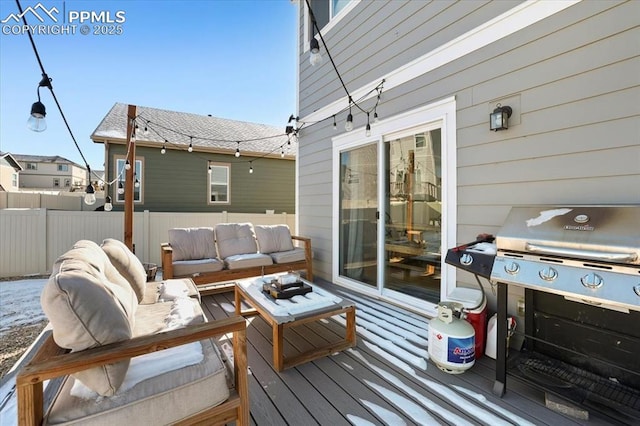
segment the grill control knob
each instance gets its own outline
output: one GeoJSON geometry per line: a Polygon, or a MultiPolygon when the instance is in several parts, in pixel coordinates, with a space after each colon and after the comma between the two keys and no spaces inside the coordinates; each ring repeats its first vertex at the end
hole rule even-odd
{"type": "Polygon", "coordinates": [[[470,254],[466,253],[465,253],[461,256],[460,261],[462,265],[469,265],[473,262],[473,258],[470,254]]]}
{"type": "Polygon", "coordinates": [[[551,267],[545,267],[545,268],[539,271],[539,277],[545,281],[553,281],[557,278],[558,274],[557,270],[551,267]]]}
{"type": "Polygon", "coordinates": [[[510,263],[504,266],[504,271],[511,275],[514,275],[518,273],[520,269],[520,266],[515,262],[510,262],[510,263]]]}
{"type": "Polygon", "coordinates": [[[581,281],[582,285],[588,288],[592,289],[596,289],[600,287],[604,284],[604,281],[602,277],[597,274],[593,273],[589,273],[581,278],[581,281]]]}

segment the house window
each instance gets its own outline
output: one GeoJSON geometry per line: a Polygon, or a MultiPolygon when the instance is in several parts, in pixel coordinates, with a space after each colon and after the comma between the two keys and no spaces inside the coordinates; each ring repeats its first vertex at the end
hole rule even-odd
{"type": "Polygon", "coordinates": [[[37,163],[26,163],[26,169],[29,170],[37,170],[37,163]]]}
{"type": "Polygon", "coordinates": [[[71,179],[65,179],[64,182],[64,186],[66,187],[70,187],[71,185],[71,179]]]}
{"type": "Polygon", "coordinates": [[[13,173],[12,176],[12,187],[18,187],[18,175],[17,173],[13,173]]]}
{"type": "Polygon", "coordinates": [[[53,181],[53,187],[60,187],[60,179],[54,178],[53,181]]]}
{"type": "Polygon", "coordinates": [[[209,163],[209,167],[210,173],[208,173],[209,186],[209,204],[227,204],[230,202],[229,191],[229,187],[230,165],[223,163],[209,163]]]}
{"type": "MultiPolygon", "coordinates": [[[[143,181],[143,167],[142,160],[135,160],[134,179],[134,203],[142,203],[143,181]]],[[[124,169],[126,162],[126,158],[116,158],[116,176],[118,176],[118,182],[115,194],[115,201],[123,203],[125,200],[125,193],[120,194],[117,188],[125,187],[126,172],[124,169]]]]}
{"type": "MultiPolygon", "coordinates": [[[[362,0],[310,0],[309,2],[318,26],[324,35],[344,16],[362,0]]],[[[309,42],[311,38],[317,35],[317,29],[313,26],[308,9],[309,8],[305,8],[306,19],[305,22],[305,52],[309,47],[309,42]]]]}
{"type": "Polygon", "coordinates": [[[68,170],[68,164],[58,164],[57,166],[57,170],[61,172],[67,172],[68,170]]]}

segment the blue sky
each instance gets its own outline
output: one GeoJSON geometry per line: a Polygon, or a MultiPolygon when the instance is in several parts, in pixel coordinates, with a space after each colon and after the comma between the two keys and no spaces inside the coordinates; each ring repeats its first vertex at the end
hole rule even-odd
{"type": "MultiPolygon", "coordinates": [[[[91,141],[90,136],[111,107],[117,102],[267,124],[284,127],[290,114],[295,112],[297,5],[289,0],[198,0],[162,0],[94,1],[84,0],[46,1],[39,2],[48,9],[54,6],[67,18],[70,12],[109,12],[111,20],[116,20],[118,11],[123,11],[125,20],[120,26],[122,35],[80,35],[80,23],[76,22],[76,34],[34,35],[35,43],[56,95],[79,145],[92,170],[103,169],[104,147],[91,141]]],[[[41,99],[47,109],[47,130],[39,134],[28,130],[26,124],[32,103],[36,101],[41,72],[27,34],[6,34],[4,27],[0,37],[0,151],[22,154],[63,156],[84,166],[83,161],[66,128],[49,90],[41,89],[41,99]]],[[[0,21],[18,11],[15,0],[0,0],[0,21]]],[[[33,0],[20,0],[23,10],[39,3],[33,0]]],[[[29,25],[40,24],[36,18],[27,14],[29,25]]],[[[93,30],[98,23],[84,22],[93,30]]],[[[44,24],[54,24],[52,20],[45,18],[44,24]]]]}

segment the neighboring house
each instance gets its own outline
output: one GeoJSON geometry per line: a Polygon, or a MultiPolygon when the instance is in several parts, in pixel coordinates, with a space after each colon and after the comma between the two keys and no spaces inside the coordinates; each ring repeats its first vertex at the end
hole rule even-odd
{"type": "MultiPolygon", "coordinates": [[[[352,99],[370,113],[371,135],[366,136],[367,115],[352,105],[354,130],[344,131],[350,101],[321,41],[322,64],[310,66],[311,21],[306,1],[299,1],[299,41],[298,115],[301,129],[297,164],[299,233],[312,238],[314,250],[314,271],[317,276],[433,314],[436,303],[459,286],[478,287],[471,274],[459,272],[444,263],[446,249],[474,240],[479,233],[498,233],[512,205],[640,204],[640,86],[638,1],[433,1],[310,1],[321,33],[352,99]],[[499,105],[513,108],[507,131],[490,131],[489,116],[499,105]],[[377,88],[384,79],[380,102],[376,109],[377,88]],[[307,128],[302,124],[322,121],[307,128]]],[[[512,313],[523,292],[511,286],[509,306],[512,313]]],[[[490,306],[495,309],[495,300],[486,283],[490,306]]]]}
{"type": "Polygon", "coordinates": [[[19,191],[19,173],[23,170],[21,166],[12,154],[3,152],[0,152],[0,191],[13,192],[19,191]]]}
{"type": "Polygon", "coordinates": [[[15,159],[19,162],[23,169],[20,173],[20,188],[25,189],[62,191],[84,190],[87,184],[87,172],[86,168],[63,157],[59,156],[51,156],[29,155],[14,154],[15,159]]]}
{"type": "MultiPolygon", "coordinates": [[[[267,210],[295,213],[295,142],[288,139],[283,128],[187,113],[136,106],[135,165],[134,209],[167,212],[214,212],[263,213],[267,210]]],[[[128,104],[116,103],[91,135],[93,142],[105,144],[105,185],[105,195],[111,195],[114,210],[122,210],[124,206],[124,194],[118,189],[126,184],[124,169],[127,153],[126,134],[128,104]]]]}

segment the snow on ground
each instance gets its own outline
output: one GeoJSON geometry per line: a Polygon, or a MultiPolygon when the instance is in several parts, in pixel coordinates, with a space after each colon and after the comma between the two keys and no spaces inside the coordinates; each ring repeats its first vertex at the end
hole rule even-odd
{"type": "Polygon", "coordinates": [[[23,279],[14,281],[4,281],[0,282],[0,335],[12,327],[35,324],[46,319],[40,304],[40,295],[47,279],[23,279]]]}

